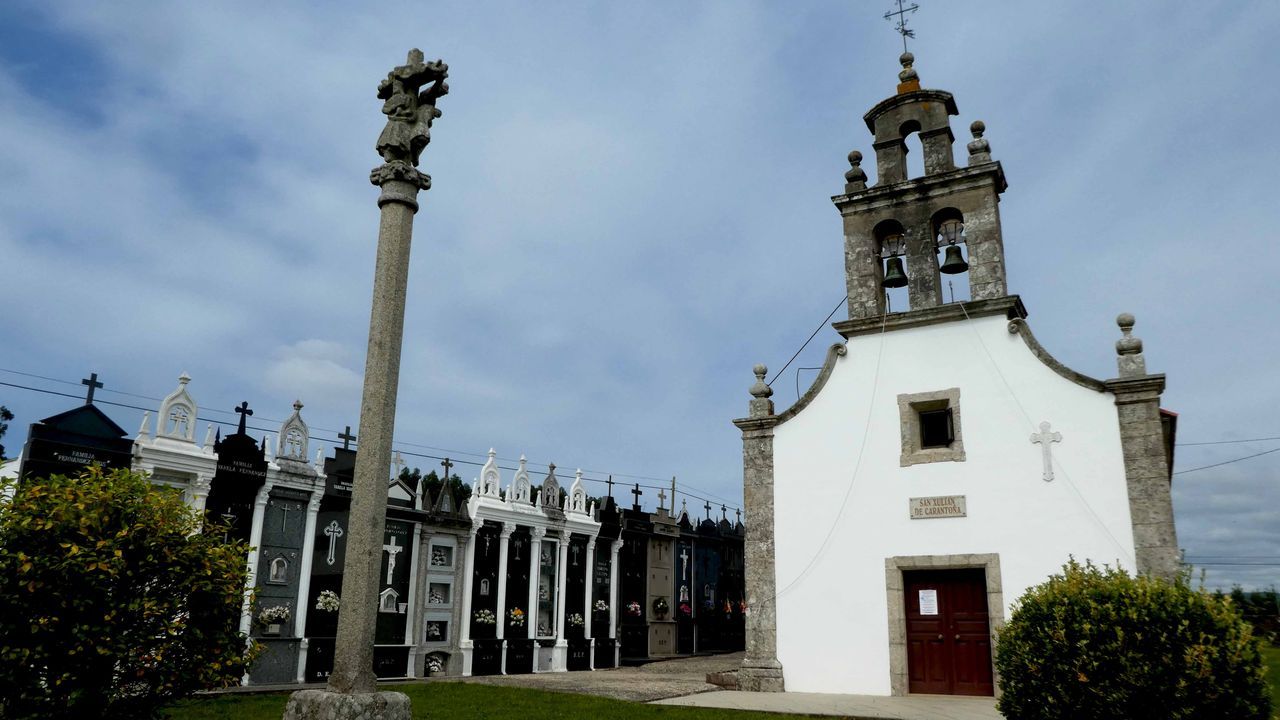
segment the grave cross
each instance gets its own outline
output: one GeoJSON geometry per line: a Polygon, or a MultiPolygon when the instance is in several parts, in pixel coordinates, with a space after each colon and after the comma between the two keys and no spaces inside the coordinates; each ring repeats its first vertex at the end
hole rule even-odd
{"type": "Polygon", "coordinates": [[[634,505],[636,509],[640,509],[640,497],[644,493],[640,490],[640,486],[636,483],[634,488],[631,492],[634,497],[634,505]]]}
{"type": "Polygon", "coordinates": [[[707,500],[704,505],[704,508],[706,512],[706,519],[709,520],[710,518],[711,504],[707,500]]]}
{"type": "Polygon", "coordinates": [[[280,503],[282,521],[281,528],[281,533],[287,533],[287,519],[288,513],[291,509],[288,502],[286,501],[280,503]]]}
{"type": "Polygon", "coordinates": [[[444,469],[444,478],[441,479],[446,482],[448,482],[450,478],[450,471],[454,464],[450,459],[446,457],[441,464],[444,469]]]}
{"type": "Polygon", "coordinates": [[[722,505],[722,520],[723,522],[727,522],[727,507],[726,505],[722,505]]]}
{"type": "Polygon", "coordinates": [[[1039,424],[1040,433],[1033,433],[1030,437],[1031,442],[1041,444],[1043,464],[1043,472],[1042,479],[1046,482],[1054,481],[1054,475],[1052,465],[1051,444],[1055,442],[1061,442],[1063,436],[1058,432],[1050,432],[1050,423],[1046,421],[1039,424]]]}
{"type": "Polygon", "coordinates": [[[98,379],[97,373],[91,373],[90,378],[82,379],[81,384],[88,386],[85,404],[90,406],[93,402],[94,395],[96,389],[102,388],[105,386],[98,379]]]}
{"type": "Polygon", "coordinates": [[[404,549],[404,548],[397,545],[396,536],[392,536],[391,542],[383,545],[383,550],[388,553],[388,566],[386,578],[386,584],[390,585],[392,582],[393,572],[396,565],[396,555],[404,549]]]}
{"type": "Polygon", "coordinates": [[[608,489],[608,497],[612,498],[612,490],[614,483],[610,474],[606,482],[608,489]]]}
{"type": "Polygon", "coordinates": [[[397,450],[393,456],[391,464],[394,470],[394,473],[391,479],[394,480],[398,479],[403,469],[405,468],[406,464],[400,452],[397,450]]]}
{"type": "Polygon", "coordinates": [[[897,0],[898,10],[886,12],[883,17],[888,20],[897,15],[898,19],[894,29],[903,37],[904,49],[904,53],[907,52],[907,38],[914,38],[914,30],[908,29],[906,17],[907,14],[916,12],[919,8],[918,4],[913,3],[909,6],[904,7],[903,0],[897,0]]]}
{"type": "Polygon", "coordinates": [[[324,530],[324,534],[329,537],[329,545],[326,563],[331,566],[335,563],[336,559],[335,555],[337,539],[343,536],[344,532],[337,521],[333,520],[324,530]]]}
{"type": "Polygon", "coordinates": [[[683,580],[688,578],[688,566],[689,556],[687,548],[681,548],[681,556],[682,564],[681,579],[683,580]]]}
{"type": "Polygon", "coordinates": [[[667,496],[664,490],[659,489],[657,496],[659,500],[659,509],[665,509],[665,501],[667,496]]]}
{"type": "Polygon", "coordinates": [[[736,521],[739,525],[741,522],[741,510],[737,508],[735,508],[735,513],[736,521]]]}
{"type": "Polygon", "coordinates": [[[350,425],[347,425],[344,432],[338,434],[339,439],[343,440],[343,450],[349,450],[349,442],[357,440],[357,436],[352,434],[350,425]]]}
{"type": "Polygon", "coordinates": [[[238,427],[238,434],[245,434],[246,430],[246,423],[247,417],[253,415],[253,411],[248,406],[247,401],[243,401],[240,405],[233,410],[241,415],[240,416],[238,427]]]}
{"type": "Polygon", "coordinates": [[[581,547],[577,545],[571,545],[571,548],[573,556],[573,566],[576,567],[579,565],[579,556],[581,551],[581,547]]]}

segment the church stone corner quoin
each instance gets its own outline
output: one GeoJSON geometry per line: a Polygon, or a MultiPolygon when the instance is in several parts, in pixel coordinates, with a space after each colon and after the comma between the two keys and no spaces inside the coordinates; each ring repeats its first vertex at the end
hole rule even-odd
{"type": "Polygon", "coordinates": [[[427,62],[419,49],[410,50],[405,63],[392,69],[376,88],[387,122],[374,147],[384,162],[370,173],[371,182],[382,189],[378,202],[381,213],[376,255],[374,286],[360,420],[361,446],[355,462],[354,481],[333,668],[326,691],[301,691],[292,695],[284,715],[285,719],[377,717],[410,718],[409,700],[404,694],[377,692],[373,663],[374,635],[379,603],[378,592],[395,413],[413,220],[418,208],[417,193],[430,187],[430,177],[417,169],[421,153],[431,141],[431,125],[441,114],[436,101],[448,92],[448,66],[440,60],[427,62]]]}
{"type": "Polygon", "coordinates": [[[916,693],[994,695],[998,687],[991,656],[996,633],[1016,598],[1060,569],[1069,558],[1119,564],[1128,571],[1171,577],[1179,567],[1169,483],[1176,416],[1159,408],[1165,376],[1147,373],[1131,315],[1121,315],[1117,378],[1097,381],[1059,363],[1034,339],[1021,298],[1009,293],[999,204],[1008,186],[983,121],[970,123],[966,162],[957,162],[950,119],[960,112],[951,93],[922,87],[911,53],[904,53],[896,93],[874,105],[862,118],[872,135],[877,178],[871,183],[860,150],[851,151],[842,193],[831,198],[842,221],[848,316],[832,325],[845,341],[832,346],[814,384],[792,407],[776,413],[764,366],[756,366],[748,416],[734,421],[743,438],[743,491],[748,520],[746,541],[747,649],[738,687],[747,690],[899,695],[916,693]],[[913,135],[923,150],[923,172],[911,177],[906,160],[913,135]],[[968,287],[968,299],[947,299],[943,286],[968,287]],[[886,291],[899,291],[891,308],[886,291]]]}

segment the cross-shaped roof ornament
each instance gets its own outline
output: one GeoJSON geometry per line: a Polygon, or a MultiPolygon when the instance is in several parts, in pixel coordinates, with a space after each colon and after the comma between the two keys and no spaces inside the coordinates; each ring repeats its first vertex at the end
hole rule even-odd
{"type": "Polygon", "coordinates": [[[233,410],[240,415],[238,426],[238,434],[246,434],[246,423],[247,417],[253,415],[253,411],[248,406],[247,401],[243,401],[240,405],[233,410]]]}
{"type": "Polygon", "coordinates": [[[895,24],[895,31],[902,35],[903,41],[904,53],[908,51],[907,44],[907,38],[915,38],[914,30],[907,28],[907,14],[914,13],[919,9],[918,4],[914,3],[904,7],[903,0],[897,0],[897,11],[891,10],[884,14],[884,19],[889,20],[896,16],[898,18],[895,24]]]}
{"type": "Polygon", "coordinates": [[[343,441],[343,450],[349,450],[349,442],[357,440],[357,436],[352,434],[351,433],[351,427],[347,425],[343,433],[339,433],[337,437],[343,441]]]}
{"type": "Polygon", "coordinates": [[[450,477],[450,471],[454,464],[450,459],[446,457],[442,461],[441,465],[444,469],[444,476],[443,480],[447,482],[450,477]]]}
{"type": "Polygon", "coordinates": [[[93,372],[88,379],[82,379],[81,384],[88,386],[85,404],[89,405],[93,404],[95,390],[105,386],[99,381],[96,372],[93,372]]]}

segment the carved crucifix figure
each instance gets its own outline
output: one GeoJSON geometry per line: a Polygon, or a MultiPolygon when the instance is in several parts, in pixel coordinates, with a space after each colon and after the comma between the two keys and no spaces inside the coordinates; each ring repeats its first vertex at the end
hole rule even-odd
{"type": "Polygon", "coordinates": [[[338,539],[344,535],[344,531],[335,519],[324,529],[324,533],[329,539],[328,553],[326,560],[327,565],[334,565],[336,558],[336,543],[338,539]]]}
{"type": "Polygon", "coordinates": [[[688,578],[688,568],[689,556],[687,548],[682,548],[680,556],[682,562],[681,579],[683,580],[688,578]]]}
{"type": "Polygon", "coordinates": [[[385,101],[382,110],[389,120],[378,139],[375,148],[387,163],[406,161],[417,167],[421,152],[430,143],[430,130],[433,120],[442,115],[436,107],[436,100],[448,92],[447,78],[448,66],[440,60],[424,63],[424,54],[419,50],[415,49],[409,52],[406,63],[393,69],[379,85],[377,96],[385,101]],[[419,92],[421,87],[430,83],[425,91],[419,92]]]}
{"type": "Polygon", "coordinates": [[[383,545],[383,550],[388,553],[388,562],[386,580],[386,584],[390,585],[392,582],[393,574],[396,564],[396,557],[404,548],[397,545],[396,537],[392,536],[390,543],[383,545]]]}
{"type": "Polygon", "coordinates": [[[1052,466],[1051,444],[1055,442],[1061,442],[1063,436],[1058,432],[1050,432],[1050,423],[1046,421],[1039,424],[1040,433],[1033,433],[1030,437],[1031,442],[1041,444],[1043,464],[1043,472],[1042,479],[1046,482],[1054,481],[1054,474],[1052,466]]]}

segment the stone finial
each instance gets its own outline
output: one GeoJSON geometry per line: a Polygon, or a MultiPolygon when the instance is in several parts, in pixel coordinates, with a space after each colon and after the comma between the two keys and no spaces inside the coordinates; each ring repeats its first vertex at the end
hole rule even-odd
{"type": "Polygon", "coordinates": [[[862,153],[857,150],[852,150],[848,156],[848,160],[851,167],[844,175],[846,181],[845,190],[846,194],[860,191],[866,188],[867,175],[860,167],[863,157],[862,153]]]}
{"type": "Polygon", "coordinates": [[[185,371],[181,373],[178,379],[180,386],[185,386],[190,382],[191,378],[185,371]]]}
{"type": "Polygon", "coordinates": [[[143,414],[141,425],[138,432],[137,437],[138,440],[149,438],[150,434],[149,429],[150,412],[148,411],[143,414]]]}
{"type": "Polygon", "coordinates": [[[903,66],[903,70],[899,72],[899,78],[900,82],[897,88],[898,94],[919,90],[921,86],[917,72],[913,67],[914,57],[912,53],[908,52],[904,52],[899,59],[900,64],[903,66]]]}
{"type": "Polygon", "coordinates": [[[985,123],[980,120],[976,120],[971,124],[970,129],[974,139],[966,145],[970,156],[967,164],[971,166],[991,162],[989,142],[983,137],[985,132],[985,123]]]}
{"type": "Polygon", "coordinates": [[[1120,378],[1147,376],[1142,339],[1132,336],[1132,330],[1135,324],[1135,317],[1129,313],[1123,313],[1117,316],[1116,322],[1122,332],[1122,338],[1116,342],[1117,360],[1120,378]]]}
{"type": "Polygon", "coordinates": [[[773,404],[771,400],[772,390],[764,379],[767,373],[767,366],[763,364],[756,364],[753,369],[756,379],[749,391],[753,398],[749,403],[750,417],[755,418],[773,415],[773,404]]]}
{"type": "Polygon", "coordinates": [[[292,406],[295,411],[300,411],[304,406],[300,399],[296,399],[292,406]]]}

